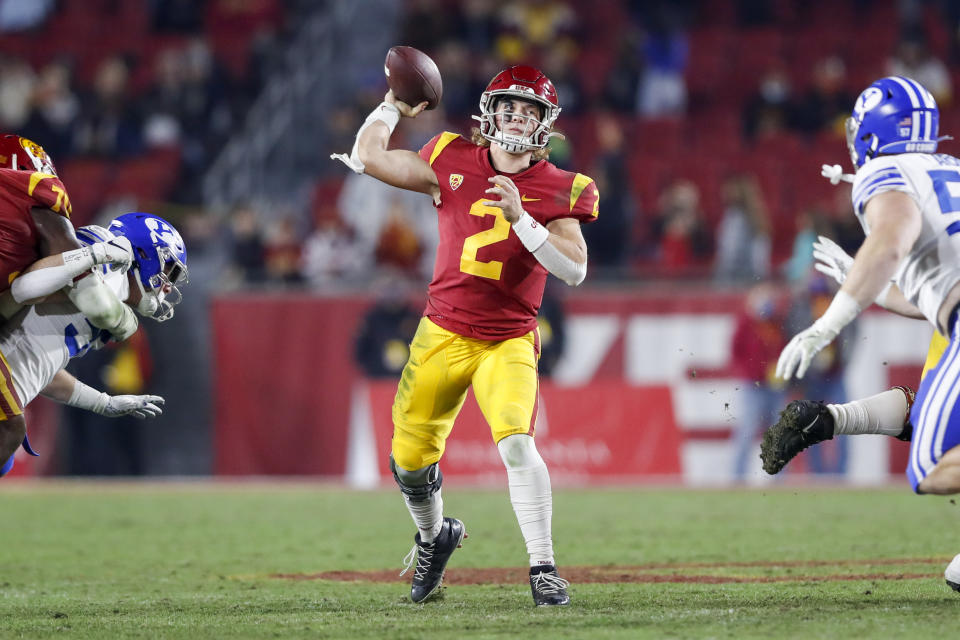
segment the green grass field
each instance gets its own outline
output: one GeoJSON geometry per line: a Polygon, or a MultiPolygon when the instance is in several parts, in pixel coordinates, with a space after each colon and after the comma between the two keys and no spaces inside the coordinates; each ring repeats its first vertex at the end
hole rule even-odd
{"type": "Polygon", "coordinates": [[[196,484],[25,483],[0,483],[0,637],[127,638],[510,638],[518,636],[576,638],[818,638],[953,637],[960,597],[943,584],[942,568],[960,548],[960,508],[948,499],[913,497],[908,489],[852,490],[779,487],[767,490],[696,491],[660,488],[555,491],[554,536],[560,566],[594,578],[572,584],[570,608],[534,609],[523,573],[527,556],[505,491],[445,488],[446,512],[465,521],[470,537],[449,563],[449,581],[442,598],[419,606],[409,602],[407,577],[390,582],[323,580],[312,574],[338,570],[398,572],[415,530],[395,491],[352,492],[327,486],[296,484],[196,484]],[[511,568],[506,583],[471,584],[481,568],[511,568]]]}

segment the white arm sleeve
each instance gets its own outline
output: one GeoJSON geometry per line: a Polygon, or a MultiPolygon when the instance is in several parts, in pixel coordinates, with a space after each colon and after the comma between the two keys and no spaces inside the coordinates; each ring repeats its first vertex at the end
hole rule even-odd
{"type": "Polygon", "coordinates": [[[585,279],[587,268],[586,263],[581,264],[576,262],[565,255],[547,240],[537,249],[532,252],[534,256],[549,272],[562,280],[570,286],[577,286],[585,279]]]}
{"type": "Polygon", "coordinates": [[[512,226],[520,241],[549,272],[562,280],[570,286],[577,286],[584,280],[587,268],[586,263],[580,264],[566,256],[550,243],[549,238],[550,233],[546,228],[535,221],[525,210],[520,217],[512,226]]]}
{"type": "Polygon", "coordinates": [[[100,273],[95,271],[88,276],[80,280],[75,286],[68,289],[68,296],[74,304],[90,321],[96,327],[110,331],[117,339],[122,341],[134,333],[139,323],[132,309],[119,299],[117,295],[104,282],[100,273]]]}
{"type": "Polygon", "coordinates": [[[43,268],[18,276],[11,285],[11,292],[15,301],[19,303],[49,295],[70,284],[75,277],[92,268],[96,263],[94,254],[89,246],[62,253],[64,264],[56,266],[43,268]]]}

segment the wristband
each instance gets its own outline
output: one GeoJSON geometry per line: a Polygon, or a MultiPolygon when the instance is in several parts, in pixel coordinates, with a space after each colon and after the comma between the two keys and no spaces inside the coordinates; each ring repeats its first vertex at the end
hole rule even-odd
{"type": "Polygon", "coordinates": [[[85,384],[77,379],[74,384],[74,388],[70,398],[66,404],[75,407],[91,411],[99,414],[103,412],[109,401],[110,397],[107,393],[99,391],[85,384]]]}
{"type": "Polygon", "coordinates": [[[398,108],[394,105],[384,101],[377,106],[367,117],[357,133],[350,155],[344,154],[331,154],[330,158],[340,160],[356,173],[361,174],[365,172],[365,166],[359,156],[359,141],[362,134],[373,122],[383,122],[388,128],[391,135],[400,120],[401,115],[398,108]]]}
{"type": "Polygon", "coordinates": [[[844,291],[840,290],[835,296],[830,305],[821,317],[815,322],[823,328],[836,334],[857,317],[861,310],[855,299],[844,291]]]}
{"type": "Polygon", "coordinates": [[[379,121],[386,124],[391,134],[399,122],[401,115],[398,108],[394,105],[385,101],[377,106],[367,117],[364,124],[358,132],[358,136],[367,127],[374,122],[379,121]]]}
{"type": "Polygon", "coordinates": [[[542,226],[525,211],[523,211],[520,217],[512,226],[514,231],[521,242],[528,251],[533,252],[540,248],[547,241],[550,234],[546,227],[542,226]]]}

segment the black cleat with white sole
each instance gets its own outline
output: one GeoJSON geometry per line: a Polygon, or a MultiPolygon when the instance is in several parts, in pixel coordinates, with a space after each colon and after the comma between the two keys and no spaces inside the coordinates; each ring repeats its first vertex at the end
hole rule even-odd
{"type": "Polygon", "coordinates": [[[559,576],[556,568],[552,565],[541,565],[530,568],[530,581],[532,596],[536,606],[556,606],[569,605],[570,599],[567,590],[569,582],[559,576]]]}
{"type": "Polygon", "coordinates": [[[445,517],[440,532],[434,540],[429,543],[422,543],[419,531],[415,537],[415,545],[405,561],[407,566],[402,575],[413,565],[413,554],[416,553],[416,565],[412,579],[411,592],[411,599],[416,603],[423,602],[437,591],[441,585],[446,565],[454,550],[460,546],[466,534],[464,525],[459,519],[445,517]]]}
{"type": "Polygon", "coordinates": [[[785,467],[788,462],[801,452],[812,445],[833,438],[834,432],[834,420],[824,403],[810,400],[797,400],[789,403],[781,413],[778,422],[767,429],[761,443],[761,456],[764,470],[771,475],[776,474],[785,467]]]}

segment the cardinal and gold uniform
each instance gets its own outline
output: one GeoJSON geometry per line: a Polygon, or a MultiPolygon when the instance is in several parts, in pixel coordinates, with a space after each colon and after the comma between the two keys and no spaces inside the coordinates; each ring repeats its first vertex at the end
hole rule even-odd
{"type": "MultiPolygon", "coordinates": [[[[64,186],[57,176],[47,173],[0,169],[0,292],[7,290],[13,281],[23,270],[41,257],[38,232],[30,210],[34,207],[50,209],[69,219],[71,211],[71,204],[64,186]]],[[[11,367],[4,354],[0,352],[0,422],[22,414],[24,405],[14,383],[11,367]]]]}
{"type": "Polygon", "coordinates": [[[63,183],[54,175],[46,173],[0,169],[0,292],[8,289],[14,278],[27,267],[41,257],[38,234],[31,212],[32,207],[49,209],[69,219],[71,211],[71,204],[63,183]]]}
{"type": "MultiPolygon", "coordinates": [[[[392,452],[395,463],[406,470],[416,470],[437,462],[443,454],[445,443],[470,385],[496,442],[511,434],[533,432],[537,394],[537,363],[539,344],[536,316],[541,302],[548,272],[519,240],[499,208],[484,205],[490,177],[499,175],[490,162],[489,150],[450,132],[438,134],[420,150],[420,156],[431,165],[439,183],[441,195],[438,206],[439,244],[425,312],[411,345],[410,357],[404,369],[393,407],[394,430],[392,452]]],[[[585,224],[598,218],[599,193],[591,177],[561,170],[544,159],[518,174],[506,174],[519,190],[525,211],[543,226],[559,218],[573,218],[585,224]]]]}

